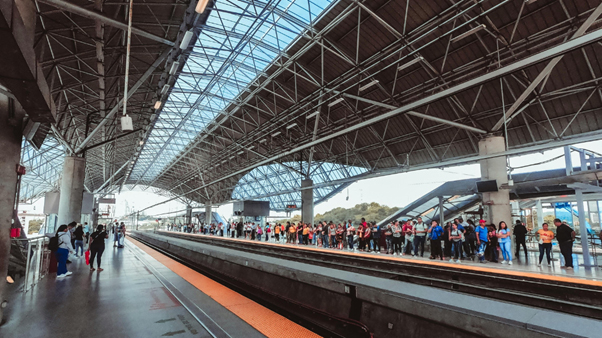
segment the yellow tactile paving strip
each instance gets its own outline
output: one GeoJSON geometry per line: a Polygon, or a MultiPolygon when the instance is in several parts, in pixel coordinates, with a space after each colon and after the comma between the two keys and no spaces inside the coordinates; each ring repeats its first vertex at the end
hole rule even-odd
{"type": "MultiPolygon", "coordinates": [[[[443,262],[420,260],[384,255],[372,255],[368,258],[377,259],[381,259],[436,266],[461,270],[480,271],[512,276],[531,278],[553,281],[587,285],[602,287],[602,281],[583,278],[579,276],[572,277],[568,277],[556,275],[549,275],[517,270],[489,268],[480,266],[462,265],[461,267],[443,262]]],[[[366,254],[351,252],[340,250],[325,250],[303,245],[292,245],[255,241],[240,239],[234,239],[226,237],[214,237],[212,239],[228,241],[243,242],[249,242],[255,244],[280,247],[285,246],[302,250],[306,250],[318,252],[325,252],[351,256],[366,257],[366,254]]],[[[201,235],[178,233],[180,235],[195,237],[201,235]]]]}
{"type": "Polygon", "coordinates": [[[133,239],[128,236],[129,241],[134,244],[171,270],[240,318],[267,337],[272,338],[280,338],[284,337],[297,338],[311,338],[320,336],[280,315],[226,287],[162,254],[133,239]]]}

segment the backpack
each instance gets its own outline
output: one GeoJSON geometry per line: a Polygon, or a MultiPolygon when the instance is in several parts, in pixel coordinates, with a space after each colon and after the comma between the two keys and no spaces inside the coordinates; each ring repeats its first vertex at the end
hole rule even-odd
{"type": "Polygon", "coordinates": [[[55,251],[57,251],[59,247],[59,241],[58,234],[56,235],[50,239],[48,246],[48,249],[54,252],[55,251]]]}

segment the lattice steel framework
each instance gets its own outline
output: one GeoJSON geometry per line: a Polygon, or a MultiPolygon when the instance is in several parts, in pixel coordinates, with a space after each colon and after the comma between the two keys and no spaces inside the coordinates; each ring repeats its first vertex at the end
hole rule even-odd
{"type": "MultiPolygon", "coordinates": [[[[478,140],[489,134],[506,135],[508,155],[600,138],[602,115],[600,20],[602,5],[596,0],[461,0],[453,1],[375,0],[367,1],[341,0],[331,3],[322,14],[314,1],[226,1],[211,4],[212,10],[194,32],[199,38],[194,48],[183,52],[188,61],[181,64],[178,78],[153,127],[146,128],[144,149],[133,150],[135,166],[115,176],[115,182],[163,189],[169,195],[202,203],[232,200],[234,192],[246,198],[267,197],[265,192],[253,192],[242,178],[253,170],[268,165],[284,175],[312,176],[313,168],[323,163],[361,167],[363,176],[458,164],[478,160],[478,140]]],[[[276,196],[288,188],[275,181],[277,175],[266,179],[272,184],[267,195],[276,196]]],[[[358,178],[350,177],[323,183],[319,186],[344,184],[358,178]]],[[[123,150],[139,146],[123,141],[123,150]]],[[[98,189],[101,179],[88,183],[98,189]]],[[[149,95],[143,104],[155,104],[149,95]]],[[[99,168],[92,168],[93,175],[99,175],[99,168]]],[[[162,73],[169,72],[170,62],[162,73]]]]}

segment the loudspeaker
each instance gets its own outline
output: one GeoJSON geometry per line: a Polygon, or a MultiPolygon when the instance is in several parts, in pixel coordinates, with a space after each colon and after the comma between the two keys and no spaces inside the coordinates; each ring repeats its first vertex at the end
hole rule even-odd
{"type": "Polygon", "coordinates": [[[488,180],[486,181],[480,181],[476,182],[476,186],[477,190],[478,193],[495,192],[499,191],[498,190],[497,180],[488,180]]]}
{"type": "Polygon", "coordinates": [[[127,115],[122,117],[121,118],[121,127],[122,131],[133,131],[133,125],[132,118],[127,115]]]}

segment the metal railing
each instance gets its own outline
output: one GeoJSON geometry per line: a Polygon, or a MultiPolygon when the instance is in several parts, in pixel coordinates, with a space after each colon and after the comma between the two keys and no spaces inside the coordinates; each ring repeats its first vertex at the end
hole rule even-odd
{"type": "Polygon", "coordinates": [[[22,287],[22,291],[25,293],[35,286],[42,278],[48,274],[48,269],[50,257],[50,251],[45,249],[47,238],[44,236],[35,236],[35,237],[23,239],[11,239],[14,241],[21,242],[20,245],[21,250],[27,250],[22,254],[26,257],[24,278],[22,287]],[[26,242],[27,244],[24,249],[23,244],[26,242]]]}

